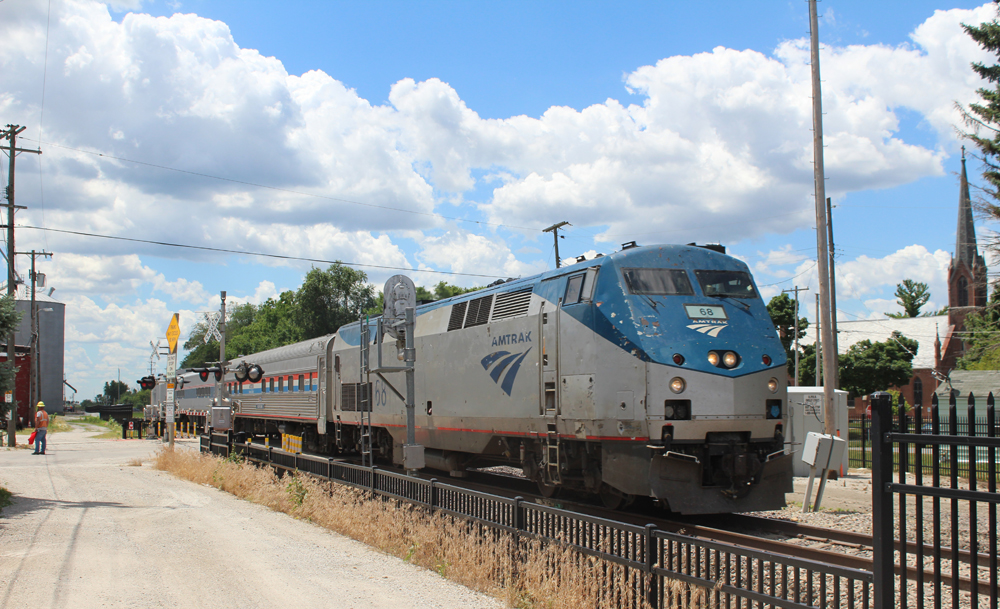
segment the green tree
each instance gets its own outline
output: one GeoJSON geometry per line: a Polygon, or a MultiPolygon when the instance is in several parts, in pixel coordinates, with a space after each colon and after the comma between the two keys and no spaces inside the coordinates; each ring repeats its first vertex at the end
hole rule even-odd
{"type": "MultiPolygon", "coordinates": [[[[15,309],[15,300],[10,296],[3,296],[0,300],[0,335],[6,343],[8,335],[19,325],[22,315],[15,309]]],[[[9,358],[6,362],[0,364],[0,396],[13,388],[16,371],[13,358],[9,358]]],[[[11,410],[11,405],[0,399],[0,418],[6,418],[11,410]]]]}
{"type": "MultiPolygon", "coordinates": [[[[987,184],[983,190],[992,201],[980,201],[988,215],[995,219],[1000,218],[1000,208],[997,204],[1000,199],[1000,64],[971,63],[972,70],[979,76],[986,81],[988,85],[976,90],[981,102],[971,104],[961,109],[965,123],[971,130],[963,135],[978,148],[983,166],[983,177],[987,184]]],[[[1000,57],[1000,24],[995,16],[991,21],[975,25],[962,24],[965,32],[984,49],[996,56],[1000,57]]]]}
{"type": "MultiPolygon", "coordinates": [[[[804,317],[799,317],[796,324],[795,315],[795,301],[784,292],[771,299],[767,306],[768,312],[774,324],[788,360],[788,371],[790,375],[794,375],[794,341],[797,335],[800,340],[804,336],[810,322],[804,317]]],[[[800,357],[800,371],[801,369],[801,355],[800,357]]]]}
{"type": "Polygon", "coordinates": [[[102,394],[105,404],[112,404],[123,403],[120,399],[129,393],[129,389],[127,384],[123,382],[115,380],[112,380],[105,383],[102,394]]]}
{"type": "Polygon", "coordinates": [[[910,279],[904,279],[902,283],[898,284],[895,294],[897,298],[897,302],[903,309],[903,313],[886,313],[887,316],[893,318],[914,318],[919,316],[921,307],[925,305],[930,297],[929,289],[927,284],[922,282],[916,282],[910,279]]]}
{"type": "Polygon", "coordinates": [[[301,331],[302,340],[330,334],[345,324],[357,321],[363,312],[372,308],[376,301],[374,288],[367,282],[367,275],[362,271],[345,266],[339,263],[334,263],[325,271],[314,267],[308,272],[302,285],[296,293],[294,313],[294,323],[301,331]]]}
{"type": "Polygon", "coordinates": [[[851,396],[856,397],[908,384],[913,374],[912,361],[917,352],[918,342],[907,338],[898,332],[894,332],[887,341],[874,343],[869,340],[864,340],[854,344],[840,358],[840,374],[841,388],[849,392],[851,396]]]}
{"type": "Polygon", "coordinates": [[[435,300],[440,300],[446,298],[482,289],[481,287],[476,287],[464,288],[441,281],[435,286],[434,293],[435,300]]]}

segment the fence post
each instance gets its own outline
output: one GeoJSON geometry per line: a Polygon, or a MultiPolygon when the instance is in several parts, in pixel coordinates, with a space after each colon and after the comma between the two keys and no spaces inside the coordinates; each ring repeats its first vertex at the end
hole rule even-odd
{"type": "Polygon", "coordinates": [[[658,580],[654,573],[654,569],[656,562],[656,554],[654,546],[654,531],[657,527],[652,524],[645,525],[645,565],[649,578],[649,583],[647,589],[647,601],[650,607],[656,609],[659,607],[658,580]]]}
{"type": "Polygon", "coordinates": [[[875,609],[892,609],[894,605],[894,542],[893,519],[893,496],[888,487],[892,480],[892,470],[893,462],[892,443],[886,441],[886,435],[892,428],[891,395],[885,392],[878,392],[871,395],[872,413],[872,446],[873,534],[873,552],[874,604],[875,609]]]}

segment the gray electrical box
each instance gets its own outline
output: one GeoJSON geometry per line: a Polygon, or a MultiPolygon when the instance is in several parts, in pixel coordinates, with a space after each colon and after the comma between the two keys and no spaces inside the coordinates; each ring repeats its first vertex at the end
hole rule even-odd
{"type": "MultiPolygon", "coordinates": [[[[823,405],[823,387],[788,387],[788,431],[786,440],[792,443],[792,450],[798,452],[802,450],[809,432],[824,434],[825,416],[823,405]]],[[[848,408],[846,391],[836,390],[834,397],[835,416],[834,435],[846,441],[848,437],[848,408]]],[[[810,475],[810,466],[799,458],[792,459],[794,476],[804,477],[810,475]]],[[[838,463],[831,463],[829,468],[846,475],[848,468],[848,455],[846,449],[838,463]]]]}
{"type": "Polygon", "coordinates": [[[232,420],[231,409],[228,407],[217,407],[219,406],[211,408],[211,426],[214,431],[227,431],[232,429],[232,420]]]}

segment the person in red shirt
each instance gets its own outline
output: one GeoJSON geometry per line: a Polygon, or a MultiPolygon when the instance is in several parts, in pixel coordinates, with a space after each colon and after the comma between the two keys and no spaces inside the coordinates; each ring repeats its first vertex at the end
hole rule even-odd
{"type": "Polygon", "coordinates": [[[45,455],[47,428],[49,424],[49,416],[45,409],[44,402],[39,401],[37,405],[37,411],[35,417],[35,432],[36,440],[35,451],[31,454],[40,455],[45,455]]]}

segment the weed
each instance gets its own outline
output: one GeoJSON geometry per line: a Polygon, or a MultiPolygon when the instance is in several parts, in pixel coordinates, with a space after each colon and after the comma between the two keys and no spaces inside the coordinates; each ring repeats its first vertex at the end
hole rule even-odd
{"type": "Polygon", "coordinates": [[[63,416],[55,415],[51,415],[50,422],[48,428],[48,433],[54,433],[71,431],[74,427],[68,423],[63,416]]]}
{"type": "Polygon", "coordinates": [[[307,490],[300,477],[295,475],[293,475],[286,486],[286,490],[293,504],[297,507],[301,506],[307,494],[307,490]]]}
{"type": "Polygon", "coordinates": [[[142,459],[137,457],[132,459],[128,461],[126,465],[132,467],[142,467],[143,463],[142,459]]]}
{"type": "MultiPolygon", "coordinates": [[[[497,597],[509,605],[529,609],[648,607],[642,593],[648,583],[642,573],[550,543],[518,541],[510,534],[447,515],[431,513],[391,499],[373,498],[363,490],[298,475],[282,480],[270,469],[193,452],[161,450],[154,459],[157,468],[197,483],[210,484],[233,495],[317,524],[432,571],[463,585],[497,597]]],[[[698,596],[700,589],[671,581],[671,594],[698,596]]]]}
{"type": "Polygon", "coordinates": [[[0,485],[0,515],[2,515],[3,508],[12,505],[12,493],[0,485]]]}

